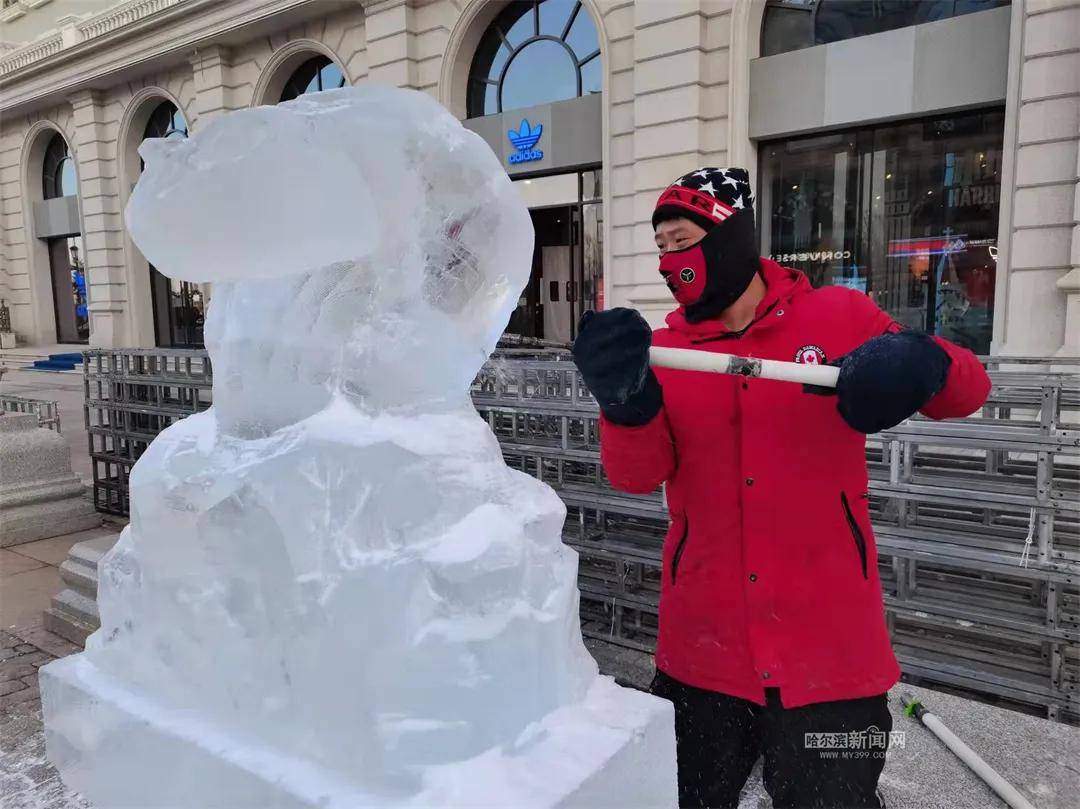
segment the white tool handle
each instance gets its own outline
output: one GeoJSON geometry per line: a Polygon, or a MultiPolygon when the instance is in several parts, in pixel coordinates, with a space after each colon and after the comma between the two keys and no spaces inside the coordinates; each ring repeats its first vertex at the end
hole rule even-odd
{"type": "Polygon", "coordinates": [[[733,355],[706,351],[652,346],[650,350],[650,365],[674,369],[730,374],[799,383],[831,388],[836,388],[839,368],[833,366],[806,364],[763,359],[741,357],[733,355]]]}
{"type": "Polygon", "coordinates": [[[1029,801],[974,751],[948,729],[936,715],[926,712],[921,717],[922,723],[928,728],[962,761],[981,778],[1013,809],[1036,809],[1029,801]]]}

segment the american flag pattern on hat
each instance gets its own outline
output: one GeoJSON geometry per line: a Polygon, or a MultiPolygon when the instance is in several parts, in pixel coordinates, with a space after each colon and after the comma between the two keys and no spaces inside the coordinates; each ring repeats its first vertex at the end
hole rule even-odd
{"type": "Polygon", "coordinates": [[[746,169],[737,167],[723,168],[704,167],[681,177],[664,190],[657,201],[655,208],[677,207],[685,209],[699,216],[703,216],[714,223],[719,224],[742,210],[752,210],[754,199],[749,180],[749,174],[746,169]]]}

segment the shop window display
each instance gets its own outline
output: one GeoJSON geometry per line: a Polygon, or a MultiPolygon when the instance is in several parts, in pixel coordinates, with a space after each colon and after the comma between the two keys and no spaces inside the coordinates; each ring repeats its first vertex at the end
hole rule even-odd
{"type": "Polygon", "coordinates": [[[1004,113],[993,111],[864,129],[762,145],[763,193],[759,199],[764,244],[774,259],[804,271],[814,285],[841,284],[864,291],[901,323],[939,334],[984,354],[989,351],[992,328],[1004,113]]]}

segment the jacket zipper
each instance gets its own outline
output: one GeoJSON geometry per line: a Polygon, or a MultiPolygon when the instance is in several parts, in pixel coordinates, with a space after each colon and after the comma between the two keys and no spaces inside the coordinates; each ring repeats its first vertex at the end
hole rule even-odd
{"type": "Polygon", "coordinates": [[[852,512],[846,493],[841,491],[841,500],[845,515],[849,528],[858,550],[860,558],[861,568],[863,578],[868,580],[867,561],[867,552],[865,538],[852,512]]]}
{"type": "Polygon", "coordinates": [[[676,584],[677,573],[678,567],[685,548],[688,537],[689,528],[688,517],[684,515],[684,530],[680,539],[675,549],[672,560],[671,579],[672,585],[676,584]]]}

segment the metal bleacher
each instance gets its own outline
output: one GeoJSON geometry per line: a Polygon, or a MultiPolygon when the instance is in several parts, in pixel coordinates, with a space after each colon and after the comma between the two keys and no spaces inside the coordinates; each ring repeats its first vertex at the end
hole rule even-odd
{"type": "MultiPolygon", "coordinates": [[[[995,388],[980,415],[942,423],[917,418],[867,440],[871,503],[889,626],[906,677],[955,689],[1052,718],[1077,723],[1080,664],[1080,379],[1076,366],[1048,367],[1046,359],[989,362],[995,388]],[[1030,537],[1028,559],[1021,558],[1030,537]]],[[[586,635],[649,651],[655,642],[661,541],[668,521],[660,492],[640,498],[611,490],[600,467],[596,407],[567,356],[540,352],[530,356],[492,359],[473,385],[473,401],[500,440],[507,463],[545,481],[559,493],[569,509],[563,538],[580,553],[581,614],[586,635]]]]}
{"type": "MultiPolygon", "coordinates": [[[[1007,358],[987,361],[995,387],[981,413],[967,419],[937,423],[918,417],[867,441],[871,507],[889,626],[906,677],[1067,722],[1080,723],[1080,364],[1044,359],[1007,358]]],[[[566,352],[538,346],[500,351],[487,363],[472,385],[473,402],[500,441],[507,463],[552,485],[568,508],[563,539],[580,553],[581,624],[584,634],[648,652],[656,641],[661,547],[668,520],[661,492],[635,497],[610,488],[600,466],[597,408],[566,352]]],[[[127,477],[132,465],[155,435],[171,423],[210,405],[211,369],[204,352],[173,350],[94,350],[85,354],[86,412],[97,509],[127,515],[127,477]]]]}
{"type": "Polygon", "coordinates": [[[210,407],[212,380],[210,361],[205,351],[174,349],[95,349],[84,353],[85,422],[93,471],[93,493],[95,508],[101,512],[124,517],[129,515],[128,479],[131,468],[157,434],[180,419],[210,407]]]}

